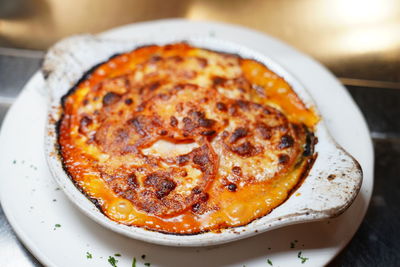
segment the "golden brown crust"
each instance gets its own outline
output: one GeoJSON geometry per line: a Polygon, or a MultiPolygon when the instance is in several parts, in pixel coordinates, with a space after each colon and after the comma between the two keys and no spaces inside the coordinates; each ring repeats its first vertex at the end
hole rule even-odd
{"type": "Polygon", "coordinates": [[[181,43],[164,46],[149,46],[118,56],[99,66],[87,79],[80,82],[72,93],[64,98],[63,113],[59,129],[60,150],[66,170],[79,187],[89,196],[97,200],[104,213],[112,219],[130,225],[135,225],[170,233],[192,233],[246,224],[256,218],[266,214],[285,200],[290,191],[298,182],[307,165],[303,154],[308,132],[318,120],[315,114],[304,106],[286,82],[258,62],[231,55],[196,48],[181,43]]]}

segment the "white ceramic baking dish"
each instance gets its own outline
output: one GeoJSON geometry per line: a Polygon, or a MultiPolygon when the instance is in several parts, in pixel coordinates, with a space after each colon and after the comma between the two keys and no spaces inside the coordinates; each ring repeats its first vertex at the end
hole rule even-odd
{"type": "Polygon", "coordinates": [[[45,152],[49,168],[54,178],[72,202],[91,218],[102,225],[114,231],[132,238],[158,244],[174,246],[206,246],[224,243],[248,237],[277,228],[289,225],[331,218],[339,215],[349,207],[357,195],[362,183],[362,170],[357,161],[337,144],[331,137],[322,117],[316,127],[315,136],[319,139],[314,151],[318,155],[308,175],[298,189],[282,204],[265,216],[255,220],[244,226],[226,229],[220,233],[208,232],[192,235],[175,235],[146,230],[138,227],[122,225],[109,219],[87,198],[80,191],[74,184],[64,170],[59,156],[57,142],[56,123],[60,118],[61,97],[66,94],[89,69],[116,54],[129,51],[147,44],[162,44],[185,41],[195,46],[225,52],[237,54],[243,57],[257,59],[288,82],[306,105],[317,107],[301,83],[286,70],[263,53],[241,45],[213,37],[195,36],[168,37],[161,35],[132,40],[114,40],[98,36],[86,35],[74,36],[59,42],[48,51],[43,66],[43,72],[50,95],[47,126],[45,141],[45,152]]]}

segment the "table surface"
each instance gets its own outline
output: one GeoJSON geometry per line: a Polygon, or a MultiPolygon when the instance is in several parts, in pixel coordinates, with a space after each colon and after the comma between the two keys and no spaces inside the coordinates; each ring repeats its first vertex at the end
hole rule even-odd
{"type": "Polygon", "coordinates": [[[167,1],[161,0],[70,0],[66,1],[52,0],[0,0],[0,46],[6,47],[44,50],[61,38],[74,34],[85,32],[96,33],[122,25],[137,22],[168,18],[184,18],[194,20],[207,20],[238,24],[266,33],[292,45],[298,49],[312,56],[329,68],[337,77],[346,79],[346,83],[363,84],[365,80],[373,81],[378,85],[383,83],[387,86],[400,88],[400,59],[400,0],[336,0],[332,1],[310,0],[245,0],[171,0],[167,1]]]}
{"type": "MultiPolygon", "coordinates": [[[[366,117],[373,138],[375,150],[375,185],[372,200],[366,217],[355,236],[346,248],[331,262],[330,266],[397,266],[400,261],[400,245],[398,241],[400,237],[400,210],[398,203],[400,203],[400,180],[397,175],[400,171],[400,123],[399,116],[400,90],[393,88],[377,87],[375,83],[371,86],[365,85],[361,86],[346,86],[366,117]]],[[[42,52],[26,50],[0,49],[0,125],[8,108],[13,102],[25,83],[40,66],[43,55],[42,52]]],[[[0,206],[0,248],[1,266],[42,266],[39,262],[27,251],[18,239],[7,221],[0,206]]]]}

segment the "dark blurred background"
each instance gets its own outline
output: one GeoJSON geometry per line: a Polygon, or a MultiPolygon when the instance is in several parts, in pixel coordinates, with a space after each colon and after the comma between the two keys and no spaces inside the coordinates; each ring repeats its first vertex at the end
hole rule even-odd
{"type": "MultiPolygon", "coordinates": [[[[72,34],[89,32],[96,33],[124,24],[166,18],[179,17],[197,20],[210,20],[238,24],[258,30],[280,39],[301,51],[310,55],[330,69],[347,88],[366,117],[374,143],[376,160],[375,167],[375,186],[370,208],[362,225],[351,242],[330,265],[335,266],[399,266],[400,258],[400,232],[400,193],[400,106],[400,1],[392,0],[227,0],[145,0],[0,0],[0,125],[7,110],[31,75],[39,68],[45,49],[61,38],[72,34]]],[[[0,207],[0,246],[1,266],[36,266],[40,265],[23,247],[16,238],[0,207]]]]}

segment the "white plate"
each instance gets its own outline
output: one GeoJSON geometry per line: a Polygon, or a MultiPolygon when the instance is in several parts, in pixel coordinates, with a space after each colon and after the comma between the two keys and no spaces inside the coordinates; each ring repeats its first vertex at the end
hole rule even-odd
{"type": "Polygon", "coordinates": [[[19,236],[29,249],[46,265],[63,266],[111,266],[106,260],[115,253],[121,253],[123,257],[114,257],[119,260],[118,266],[131,266],[132,258],[136,257],[139,262],[151,262],[153,266],[225,266],[229,265],[268,266],[267,258],[276,266],[316,266],[326,264],[344,247],[353,235],[361,222],[370,200],[373,183],[373,150],[367,127],[359,111],[345,90],[332,75],[316,62],[285,45],[269,37],[247,29],[212,23],[190,22],[179,20],[167,20],[157,22],[137,24],[120,28],[106,33],[106,36],[118,38],[124,37],[139,38],[143,35],[169,34],[173,35],[196,34],[200,36],[214,36],[254,47],[268,47],[269,56],[288,70],[303,84],[312,95],[334,138],[361,163],[364,173],[364,180],[360,193],[352,206],[342,215],[335,220],[291,226],[265,233],[249,239],[211,248],[174,248],[148,244],[118,235],[94,223],[73,206],[56,187],[47,169],[43,153],[43,141],[47,99],[42,78],[38,75],[34,76],[11,109],[4,123],[0,139],[0,192],[1,202],[6,215],[19,236]],[[308,259],[303,265],[298,255],[299,250],[308,259]],[[86,259],[86,252],[92,253],[93,259],[86,259]],[[148,255],[145,260],[139,259],[142,254],[148,255]],[[296,248],[290,248],[292,242],[296,248]],[[54,227],[58,223],[62,227],[54,227]]]}

